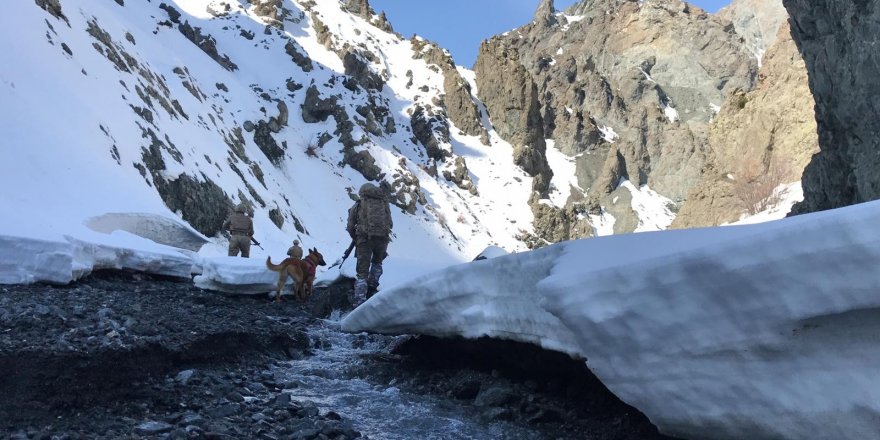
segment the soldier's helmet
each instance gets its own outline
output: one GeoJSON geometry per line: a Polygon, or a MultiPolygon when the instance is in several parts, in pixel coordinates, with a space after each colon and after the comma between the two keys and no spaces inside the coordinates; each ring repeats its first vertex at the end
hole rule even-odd
{"type": "Polygon", "coordinates": [[[235,212],[241,213],[245,213],[247,211],[246,207],[244,203],[241,203],[237,205],[234,207],[235,212]]]}
{"type": "Polygon", "coordinates": [[[362,185],[359,190],[359,195],[362,197],[378,189],[374,184],[368,182],[362,185]]]}

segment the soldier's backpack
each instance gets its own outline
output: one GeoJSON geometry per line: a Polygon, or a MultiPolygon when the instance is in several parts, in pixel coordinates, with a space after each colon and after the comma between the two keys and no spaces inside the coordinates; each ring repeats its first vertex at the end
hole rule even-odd
{"type": "Polygon", "coordinates": [[[390,209],[387,202],[383,199],[371,197],[362,197],[358,204],[358,210],[357,231],[359,235],[374,237],[387,237],[390,235],[392,224],[390,209]]]}

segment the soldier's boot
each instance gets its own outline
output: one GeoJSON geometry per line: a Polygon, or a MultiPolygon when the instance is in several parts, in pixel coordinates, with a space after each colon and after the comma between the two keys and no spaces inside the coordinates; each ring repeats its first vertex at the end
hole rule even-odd
{"type": "Polygon", "coordinates": [[[371,267],[367,279],[368,290],[367,297],[371,297],[374,293],[378,291],[379,280],[383,272],[382,264],[375,264],[375,263],[371,267]]]}
{"type": "Polygon", "coordinates": [[[352,303],[355,308],[365,302],[367,298],[366,296],[368,288],[367,281],[364,279],[359,277],[355,282],[353,298],[352,303]]]}

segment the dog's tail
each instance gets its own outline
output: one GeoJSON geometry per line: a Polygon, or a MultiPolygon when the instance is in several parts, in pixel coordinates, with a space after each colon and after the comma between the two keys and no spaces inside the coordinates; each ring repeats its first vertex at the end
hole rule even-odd
{"type": "Polygon", "coordinates": [[[271,261],[271,257],[267,257],[266,264],[267,268],[270,270],[274,271],[279,272],[282,270],[282,266],[280,265],[273,264],[271,261]]]}

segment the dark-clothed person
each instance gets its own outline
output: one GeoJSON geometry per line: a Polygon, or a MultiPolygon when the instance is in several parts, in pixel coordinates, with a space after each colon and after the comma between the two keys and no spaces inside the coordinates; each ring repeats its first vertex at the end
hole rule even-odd
{"type": "Polygon", "coordinates": [[[368,290],[375,291],[378,287],[380,278],[383,272],[382,264],[387,254],[387,249],[393,224],[389,204],[380,188],[370,183],[366,183],[360,188],[359,193],[360,198],[349,211],[347,229],[349,234],[355,242],[355,254],[357,261],[356,269],[357,277],[355,284],[354,297],[355,307],[366,300],[368,290]]]}

